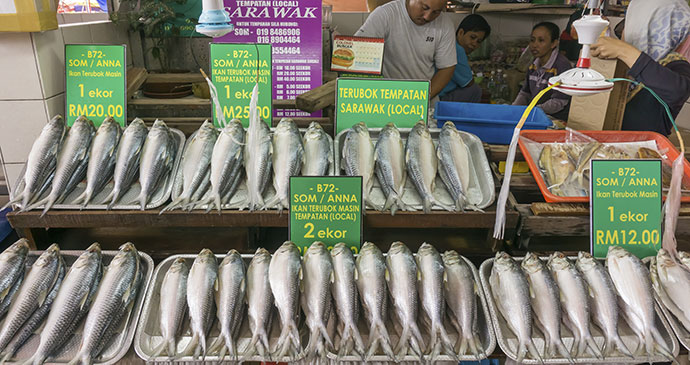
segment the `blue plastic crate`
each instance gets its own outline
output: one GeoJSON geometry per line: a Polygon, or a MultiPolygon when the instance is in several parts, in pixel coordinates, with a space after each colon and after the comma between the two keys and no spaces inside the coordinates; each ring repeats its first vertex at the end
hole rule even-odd
{"type": "MultiPolygon", "coordinates": [[[[482,141],[491,144],[509,144],[515,127],[526,108],[526,106],[450,102],[439,101],[436,105],[434,116],[438,123],[438,128],[442,127],[445,122],[450,121],[454,123],[457,129],[477,135],[482,141]]],[[[527,119],[523,129],[546,129],[554,124],[540,108],[534,108],[527,119]]]]}

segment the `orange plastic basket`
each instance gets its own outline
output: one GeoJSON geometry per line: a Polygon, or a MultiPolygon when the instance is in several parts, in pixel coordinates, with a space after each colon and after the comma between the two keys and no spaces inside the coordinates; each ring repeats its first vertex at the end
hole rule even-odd
{"type": "MultiPolygon", "coordinates": [[[[603,143],[655,141],[660,150],[665,150],[669,161],[673,161],[678,157],[679,152],[667,138],[659,133],[648,131],[577,131],[583,134],[603,143]]],[[[525,145],[519,139],[519,147],[546,201],[552,203],[572,203],[576,202],[589,203],[589,197],[571,196],[573,197],[563,197],[552,194],[549,190],[540,172],[537,162],[533,160],[525,145]]],[[[522,130],[519,136],[541,143],[554,143],[566,141],[566,130],[522,130]]],[[[685,179],[690,179],[690,163],[685,159],[684,166],[685,179]]],[[[681,196],[681,202],[690,202],[690,196],[681,196]]]]}

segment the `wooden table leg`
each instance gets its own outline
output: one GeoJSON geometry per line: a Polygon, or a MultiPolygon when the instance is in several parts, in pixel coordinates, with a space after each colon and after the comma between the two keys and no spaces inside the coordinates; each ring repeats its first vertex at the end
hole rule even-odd
{"type": "Polygon", "coordinates": [[[20,228],[16,230],[19,236],[28,240],[30,250],[37,250],[37,247],[34,236],[33,231],[31,228],[20,228]]]}

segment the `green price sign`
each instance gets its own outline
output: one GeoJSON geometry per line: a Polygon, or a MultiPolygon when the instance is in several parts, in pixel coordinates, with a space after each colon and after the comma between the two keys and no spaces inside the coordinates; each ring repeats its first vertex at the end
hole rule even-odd
{"type": "Polygon", "coordinates": [[[369,128],[383,127],[390,122],[394,122],[396,126],[403,128],[411,128],[420,120],[427,122],[428,117],[429,93],[429,81],[376,79],[356,79],[338,78],[336,92],[336,133],[349,128],[355,124],[364,121],[369,128]]]}
{"type": "Polygon", "coordinates": [[[599,258],[606,257],[610,245],[619,245],[641,258],[656,254],[661,245],[661,213],[662,209],[661,178],[661,160],[591,160],[590,193],[591,249],[594,256],[599,258]]]}
{"type": "Polygon", "coordinates": [[[290,209],[289,232],[290,238],[300,249],[302,253],[315,241],[322,241],[330,250],[336,243],[345,242],[355,253],[359,252],[362,236],[362,176],[329,176],[327,177],[290,177],[290,209]]]}
{"type": "Polygon", "coordinates": [[[76,118],[83,115],[92,120],[98,126],[108,116],[112,117],[124,127],[126,120],[126,54],[124,45],[85,45],[67,44],[65,49],[66,99],[66,111],[68,125],[72,125],[76,118]]]}
{"type": "MultiPolygon", "coordinates": [[[[236,118],[240,120],[245,128],[249,126],[249,107],[252,91],[257,82],[257,71],[258,73],[259,93],[257,107],[261,118],[270,126],[272,121],[272,77],[271,44],[246,44],[212,43],[210,47],[211,79],[217,90],[220,104],[226,121],[236,118]]],[[[220,126],[216,112],[213,107],[214,119],[214,125],[220,126]]]]}

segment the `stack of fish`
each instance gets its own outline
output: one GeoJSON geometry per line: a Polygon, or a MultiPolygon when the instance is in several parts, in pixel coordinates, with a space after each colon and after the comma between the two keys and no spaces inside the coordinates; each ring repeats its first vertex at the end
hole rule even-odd
{"type": "MultiPolygon", "coordinates": [[[[649,267],[652,281],[655,292],[663,305],[673,316],[669,317],[669,321],[676,321],[684,328],[686,332],[690,332],[690,308],[687,307],[690,302],[690,256],[687,252],[679,251],[677,260],[673,258],[670,253],[663,249],[658,252],[656,257],[652,257],[649,267]]],[[[677,332],[680,338],[686,342],[689,338],[684,338],[677,332]]]]}
{"type": "Polygon", "coordinates": [[[213,253],[206,249],[199,252],[190,271],[184,258],[177,258],[168,268],[160,286],[160,304],[148,303],[158,309],[161,342],[151,339],[151,361],[165,353],[169,359],[215,355],[219,361],[227,355],[231,360],[314,361],[326,359],[329,354],[338,360],[345,359],[370,360],[374,356],[385,356],[390,360],[436,361],[442,354],[453,360],[465,355],[479,360],[487,355],[480,339],[477,321],[477,294],[473,270],[464,258],[451,250],[442,255],[431,245],[424,243],[415,256],[403,242],[394,242],[386,257],[374,243],[366,242],[357,258],[343,242],[335,245],[330,252],[322,242],[315,242],[305,250],[303,260],[297,246],[288,240],[272,255],[263,248],[258,249],[247,267],[239,254],[233,249],[226,255],[219,266],[213,253]],[[178,353],[177,347],[186,310],[189,314],[192,337],[185,349],[178,353]],[[207,347],[214,315],[218,320],[220,335],[207,347]],[[393,308],[393,325],[389,323],[387,307],[390,298],[393,308]],[[275,337],[270,337],[274,316],[280,329],[275,337]],[[394,329],[398,339],[395,343],[389,331],[394,329]],[[360,323],[366,323],[367,331],[360,331],[360,323]],[[307,324],[301,336],[300,323],[307,324]],[[248,329],[249,334],[240,331],[240,327],[248,329]],[[360,319],[360,305],[365,311],[360,319]],[[274,305],[279,315],[273,315],[274,305]],[[245,317],[248,324],[242,326],[245,317]]]}
{"type": "Polygon", "coordinates": [[[105,348],[118,329],[122,320],[130,311],[139,289],[141,274],[138,252],[131,243],[124,244],[109,264],[107,272],[103,275],[100,245],[95,242],[67,269],[57,244],[53,244],[36,259],[22,280],[28,253],[28,242],[22,239],[12,245],[0,255],[0,272],[7,274],[3,279],[4,291],[3,306],[9,302],[9,309],[0,330],[0,356],[3,362],[13,358],[41,326],[38,345],[30,359],[23,359],[30,364],[42,364],[49,358],[61,352],[64,344],[68,342],[86,317],[80,339],[79,352],[71,363],[91,364],[105,348]]]}
{"type": "Polygon", "coordinates": [[[416,210],[402,201],[408,176],[418,192],[424,212],[429,213],[434,206],[449,211],[462,211],[466,209],[478,210],[479,201],[473,201],[467,193],[470,188],[472,156],[460,133],[451,122],[446,123],[440,132],[438,142],[435,144],[425,123],[421,120],[412,128],[405,144],[397,127],[392,123],[387,124],[380,132],[374,147],[368,129],[363,122],[355,125],[347,131],[342,148],[342,168],[348,176],[363,176],[363,199],[368,206],[381,211],[390,210],[392,215],[398,210],[416,210]],[[451,206],[438,201],[434,194],[437,175],[441,178],[453,202],[451,206]],[[371,192],[374,185],[374,174],[385,197],[385,203],[381,206],[371,200],[371,192]]]}
{"type": "Polygon", "coordinates": [[[283,118],[272,132],[264,122],[258,121],[245,132],[239,120],[233,119],[219,132],[209,121],[205,121],[186,143],[176,178],[176,189],[173,193],[173,200],[161,213],[175,209],[184,209],[189,210],[206,208],[207,213],[215,207],[219,211],[228,204],[239,189],[240,185],[244,180],[247,199],[239,205],[253,210],[274,208],[280,210],[289,206],[288,198],[289,180],[290,176],[315,176],[328,175],[333,160],[332,139],[317,122],[312,122],[303,137],[292,119],[283,118]],[[275,194],[268,201],[264,201],[265,191],[272,174],[275,194]]]}
{"type": "Polygon", "coordinates": [[[602,361],[618,359],[624,356],[642,362],[654,358],[673,359],[672,349],[662,335],[663,328],[658,328],[649,273],[641,261],[620,246],[610,246],[605,266],[586,252],[580,252],[574,263],[562,253],[554,252],[546,263],[533,253],[528,253],[520,263],[504,252],[498,252],[493,262],[488,261],[482,266],[491,265],[491,271],[488,283],[496,306],[508,328],[518,340],[517,349],[503,349],[508,353],[514,354],[514,359],[520,363],[527,357],[540,362],[551,360],[567,361],[572,363],[577,360],[602,361]],[[619,320],[621,316],[626,321],[638,340],[634,348],[630,347],[634,342],[630,339],[626,343],[621,339],[619,320]],[[544,346],[543,350],[536,348],[533,333],[533,323],[542,332],[544,346]],[[570,349],[566,348],[561,323],[572,333],[573,341],[570,349]],[[603,347],[599,346],[593,337],[593,324],[598,327],[604,338],[603,347]]]}
{"type": "Polygon", "coordinates": [[[80,204],[82,208],[94,203],[93,199],[112,181],[113,189],[105,199],[97,204],[108,204],[107,209],[112,208],[130,188],[138,174],[141,190],[138,200],[143,210],[172,168],[177,148],[177,140],[164,122],[157,120],[149,132],[141,119],[135,119],[123,132],[119,124],[113,118],[107,117],[96,131],[93,122],[83,117],[79,117],[70,128],[67,128],[61,116],[56,116],[45,126],[33,145],[29,154],[23,178],[23,190],[15,195],[8,205],[21,202],[22,212],[43,206],[43,215],[56,204],[66,203],[65,199],[86,178],[85,188],[82,194],[68,204],[80,204]],[[45,192],[49,192],[47,196],[41,199],[45,192]]]}

